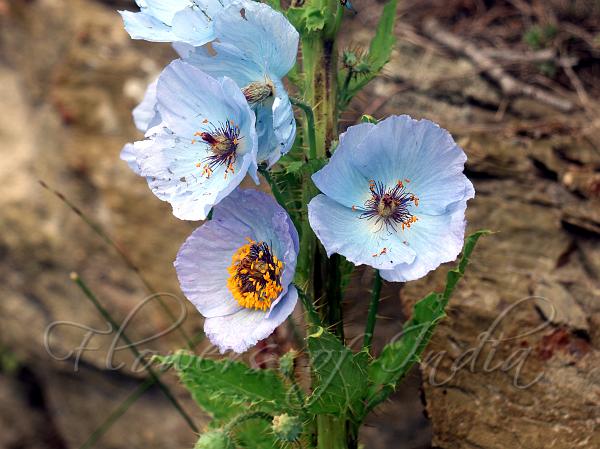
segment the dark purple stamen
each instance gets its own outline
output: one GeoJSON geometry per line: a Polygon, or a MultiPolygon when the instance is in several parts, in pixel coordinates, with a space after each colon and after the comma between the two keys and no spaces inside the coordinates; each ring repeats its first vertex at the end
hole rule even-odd
{"type": "MultiPolygon", "coordinates": [[[[417,217],[413,215],[409,212],[408,208],[411,203],[418,207],[419,199],[412,193],[407,191],[405,185],[402,181],[398,181],[394,187],[388,189],[382,182],[376,182],[372,180],[368,183],[371,194],[371,198],[367,200],[362,208],[356,207],[352,208],[362,212],[358,218],[365,219],[376,219],[375,223],[386,227],[387,232],[396,231],[399,224],[403,230],[407,227],[410,228],[411,224],[417,221],[417,217]]],[[[406,184],[411,181],[405,180],[406,184]]]]}

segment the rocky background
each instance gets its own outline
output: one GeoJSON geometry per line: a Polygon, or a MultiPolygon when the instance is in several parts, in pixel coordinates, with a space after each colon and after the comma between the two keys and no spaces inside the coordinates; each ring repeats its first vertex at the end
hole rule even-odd
{"type": "MultiPolygon", "coordinates": [[[[394,398],[375,413],[361,435],[365,448],[495,448],[560,449],[600,447],[600,111],[600,4],[592,0],[558,1],[404,0],[400,12],[397,49],[383,77],[372,83],[344,116],[345,126],[354,123],[363,112],[379,117],[396,112],[430,118],[450,130],[469,155],[467,170],[478,192],[468,211],[469,229],[489,228],[497,232],[483,241],[423,361],[400,386],[394,398]]],[[[106,322],[68,276],[76,270],[119,324],[126,319],[125,333],[132,341],[148,340],[139,347],[163,353],[182,346],[201,331],[201,319],[180,297],[172,265],[178,247],[196,225],[178,220],[117,157],[123,144],[138,137],[129,115],[146,86],[173,56],[169,46],[130,41],[115,10],[133,7],[133,0],[0,0],[0,323],[0,449],[143,448],[192,448],[196,435],[157,386],[145,383],[146,375],[126,348],[119,348],[106,322]],[[144,303],[150,290],[171,293],[161,299],[183,326],[167,333],[172,320],[154,298],[144,303]],[[39,184],[40,180],[65,195],[94,225],[90,226],[64,202],[39,184]]],[[[443,286],[444,269],[407,286],[385,285],[375,349],[398,333],[413,303],[426,292],[443,286]]],[[[343,41],[350,46],[367,46],[382,5],[371,0],[354,1],[358,14],[347,13],[343,41]]],[[[357,269],[349,288],[345,311],[349,337],[362,331],[370,273],[357,269]]],[[[207,422],[169,372],[160,377],[199,429],[207,422]]],[[[269,341],[284,351],[292,333],[287,326],[269,341]]],[[[269,364],[265,354],[251,354],[252,363],[269,364]]],[[[202,340],[195,347],[198,352],[208,348],[202,340]]]]}

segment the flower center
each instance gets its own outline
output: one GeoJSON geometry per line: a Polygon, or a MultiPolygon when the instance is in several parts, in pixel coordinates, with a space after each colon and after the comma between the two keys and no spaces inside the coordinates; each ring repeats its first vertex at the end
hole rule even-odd
{"type": "MultiPolygon", "coordinates": [[[[241,139],[239,127],[231,121],[227,121],[225,124],[221,124],[210,131],[197,131],[194,135],[201,138],[208,146],[211,154],[195,165],[202,168],[202,175],[210,177],[215,169],[221,165],[225,165],[225,178],[229,172],[234,173],[235,169],[234,165],[237,157],[237,149],[241,139]]],[[[196,142],[195,138],[192,143],[196,142]]]]}
{"type": "Polygon", "coordinates": [[[253,82],[241,89],[244,95],[251,107],[265,102],[268,98],[273,96],[275,92],[275,88],[271,80],[267,79],[266,78],[265,82],[253,82]]]}
{"type": "Polygon", "coordinates": [[[418,220],[409,210],[410,205],[418,206],[419,200],[417,196],[407,190],[405,185],[411,182],[406,178],[404,182],[399,180],[394,187],[389,188],[381,182],[369,181],[369,188],[371,196],[364,204],[364,207],[359,207],[353,206],[353,210],[358,210],[362,212],[359,218],[364,219],[374,219],[376,223],[386,227],[388,231],[396,231],[398,225],[403,230],[418,220]]]}
{"type": "Polygon", "coordinates": [[[228,269],[230,275],[227,286],[235,299],[242,307],[265,311],[270,308],[272,301],[276,299],[283,289],[281,285],[281,274],[283,270],[283,264],[271,251],[270,247],[264,242],[256,242],[248,238],[248,243],[237,250],[232,259],[232,263],[228,269]]]}

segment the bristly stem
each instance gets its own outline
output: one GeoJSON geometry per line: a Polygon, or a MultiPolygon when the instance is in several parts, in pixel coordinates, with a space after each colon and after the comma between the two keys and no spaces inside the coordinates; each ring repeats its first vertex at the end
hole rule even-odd
{"type": "Polygon", "coordinates": [[[363,348],[370,352],[372,344],[372,340],[376,323],[382,285],[382,279],[379,270],[375,270],[375,274],[372,291],[371,300],[369,307],[366,326],[365,330],[363,348]]]}
{"type": "MultiPolygon", "coordinates": [[[[86,297],[94,306],[102,316],[102,317],[108,321],[115,330],[119,330],[119,337],[123,340],[134,355],[140,361],[142,358],[141,354],[131,340],[121,328],[121,327],[112,317],[108,310],[104,308],[96,296],[87,285],[80,277],[77,273],[72,273],[71,278],[75,284],[79,287],[86,297]]],[[[155,371],[149,366],[144,366],[150,377],[158,386],[194,432],[198,433],[199,431],[192,419],[185,411],[166,385],[161,381],[155,371]]]]}
{"type": "MultiPolygon", "coordinates": [[[[145,287],[150,293],[155,295],[160,305],[174,323],[178,319],[164,302],[156,290],[143,275],[138,267],[129,257],[126,253],[98,224],[93,221],[78,207],[69,200],[65,195],[49,186],[43,180],[38,180],[39,184],[45,189],[54,195],[72,211],[83,220],[85,224],[109,246],[113,248],[129,268],[134,271],[145,287]]],[[[177,330],[185,341],[188,349],[192,350],[195,346],[194,339],[190,338],[182,327],[178,326],[177,330]]]]}
{"type": "Polygon", "coordinates": [[[80,447],[80,449],[91,449],[98,441],[127,410],[150,388],[155,384],[154,379],[148,378],[142,383],[120,403],[118,407],[100,424],[80,447]]]}
{"type": "Polygon", "coordinates": [[[309,160],[313,160],[317,158],[317,146],[316,142],[315,121],[314,114],[313,110],[311,106],[298,99],[294,98],[290,98],[291,103],[295,106],[301,109],[304,113],[306,117],[307,125],[307,131],[309,147],[309,151],[308,156],[309,160]]]}
{"type": "Polygon", "coordinates": [[[285,209],[286,205],[284,197],[276,182],[271,175],[270,171],[263,167],[259,167],[259,173],[265,178],[267,182],[270,186],[272,193],[278,203],[285,209]]]}

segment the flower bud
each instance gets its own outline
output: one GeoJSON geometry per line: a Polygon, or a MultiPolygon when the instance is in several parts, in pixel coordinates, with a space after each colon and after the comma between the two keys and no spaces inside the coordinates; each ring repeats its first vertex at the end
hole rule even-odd
{"type": "Polygon", "coordinates": [[[287,414],[281,414],[273,418],[272,427],[273,432],[276,438],[279,440],[287,442],[294,442],[298,439],[302,431],[302,424],[299,418],[295,416],[291,416],[287,414]]]}
{"type": "Polygon", "coordinates": [[[196,443],[193,449],[236,449],[233,442],[227,433],[222,430],[213,430],[204,433],[200,437],[196,443]]]}
{"type": "Polygon", "coordinates": [[[279,369],[282,375],[288,379],[294,377],[294,360],[298,354],[295,350],[291,350],[287,352],[287,353],[280,357],[279,364],[279,369]]]}

